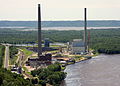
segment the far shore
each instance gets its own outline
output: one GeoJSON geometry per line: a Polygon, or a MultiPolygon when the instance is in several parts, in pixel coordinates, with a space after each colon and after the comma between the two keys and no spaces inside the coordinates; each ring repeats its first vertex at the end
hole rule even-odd
{"type": "MultiPolygon", "coordinates": [[[[83,27],[42,27],[42,30],[57,30],[61,31],[66,30],[83,30],[85,28],[83,27]]],[[[24,31],[37,31],[37,26],[36,28],[34,27],[0,27],[2,30],[2,28],[6,29],[4,28],[8,29],[8,28],[13,30],[24,31]]],[[[120,28],[120,27],[87,27],[87,29],[116,29],[120,28]]]]}

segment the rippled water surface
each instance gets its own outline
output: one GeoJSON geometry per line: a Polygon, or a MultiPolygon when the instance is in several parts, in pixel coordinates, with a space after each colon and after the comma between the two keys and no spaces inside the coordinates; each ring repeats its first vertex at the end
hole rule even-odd
{"type": "Polygon", "coordinates": [[[66,70],[64,71],[67,72],[67,77],[63,83],[62,86],[120,86],[120,54],[118,55],[105,55],[101,54],[101,55],[95,57],[95,58],[85,61],[81,62],[71,65],[67,66],[66,70]]]}

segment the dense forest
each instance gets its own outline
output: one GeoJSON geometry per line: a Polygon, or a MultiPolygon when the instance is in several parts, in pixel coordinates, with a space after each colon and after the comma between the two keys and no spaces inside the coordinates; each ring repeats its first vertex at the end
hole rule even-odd
{"type": "Polygon", "coordinates": [[[3,64],[3,60],[4,56],[5,48],[4,46],[0,45],[0,86],[35,86],[32,84],[32,80],[27,79],[23,79],[25,78],[21,75],[15,74],[17,73],[12,73],[12,72],[6,69],[2,68],[3,64]]]}
{"type": "Polygon", "coordinates": [[[66,73],[61,71],[62,70],[60,64],[58,63],[53,64],[50,65],[46,68],[42,68],[32,71],[31,73],[35,78],[37,76],[39,80],[40,81],[35,84],[37,84],[38,83],[42,85],[42,86],[46,86],[47,82],[48,83],[54,86],[59,86],[62,80],[64,80],[66,77],[66,73]]]}
{"type": "Polygon", "coordinates": [[[94,49],[100,53],[112,54],[116,54],[120,53],[120,29],[111,29],[107,30],[105,29],[103,30],[94,30],[90,31],[91,33],[90,47],[94,49]]]}
{"type": "Polygon", "coordinates": [[[13,73],[11,71],[1,68],[0,69],[0,86],[34,86],[29,79],[24,79],[24,77],[23,76],[19,74],[13,73]]]}
{"type": "MultiPolygon", "coordinates": [[[[105,53],[110,54],[120,53],[120,29],[91,29],[87,31],[90,32],[90,48],[92,48],[101,53],[105,53]]],[[[3,43],[15,43],[19,44],[20,42],[20,44],[27,43],[37,43],[37,31],[21,31],[17,29],[0,29],[1,30],[0,33],[0,42],[3,43]]],[[[74,39],[80,39],[78,38],[82,39],[83,37],[83,32],[82,30],[78,31],[72,30],[74,31],[65,31],[49,30],[43,30],[42,32],[42,36],[43,40],[44,38],[48,38],[51,40],[49,41],[56,42],[61,42],[65,43],[73,40],[74,39]]]]}
{"type": "Polygon", "coordinates": [[[66,73],[61,71],[61,67],[59,63],[55,63],[55,64],[50,65],[46,68],[42,68],[37,70],[32,71],[31,73],[34,77],[35,78],[30,79],[26,78],[28,79],[24,79],[24,77],[20,74],[13,73],[9,70],[3,69],[5,68],[0,68],[0,86],[46,86],[46,84],[50,84],[54,86],[60,86],[58,85],[62,82],[61,81],[65,79],[66,75],[66,73]],[[37,75],[38,78],[36,78],[37,75]]]}
{"type": "Polygon", "coordinates": [[[11,29],[7,29],[1,28],[0,31],[0,42],[4,43],[8,42],[6,43],[17,43],[17,44],[21,43],[25,43],[33,41],[37,41],[37,37],[36,33],[38,32],[28,31],[29,32],[25,31],[19,31],[11,29]]]}

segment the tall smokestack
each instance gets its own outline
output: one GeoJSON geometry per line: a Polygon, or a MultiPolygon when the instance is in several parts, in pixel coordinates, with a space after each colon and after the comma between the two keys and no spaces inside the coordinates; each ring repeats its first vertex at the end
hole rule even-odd
{"type": "Polygon", "coordinates": [[[85,48],[85,52],[87,52],[87,8],[84,8],[84,38],[85,48]]]}
{"type": "Polygon", "coordinates": [[[41,13],[40,4],[38,4],[38,56],[39,58],[42,54],[42,47],[41,34],[41,13]]]}
{"type": "Polygon", "coordinates": [[[88,44],[87,42],[88,48],[87,50],[89,53],[90,49],[89,51],[90,45],[90,29],[88,32],[88,44]]]}

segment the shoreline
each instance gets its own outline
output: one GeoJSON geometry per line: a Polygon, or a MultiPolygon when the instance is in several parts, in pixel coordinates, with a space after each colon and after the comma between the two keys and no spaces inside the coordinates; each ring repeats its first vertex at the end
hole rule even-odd
{"type": "Polygon", "coordinates": [[[63,72],[65,70],[68,65],[70,65],[84,61],[91,59],[95,56],[96,56],[100,55],[98,53],[90,56],[83,56],[76,59],[74,56],[75,62],[69,62],[65,64],[67,65],[63,68],[63,72]]]}

